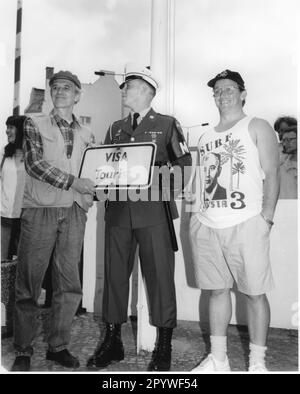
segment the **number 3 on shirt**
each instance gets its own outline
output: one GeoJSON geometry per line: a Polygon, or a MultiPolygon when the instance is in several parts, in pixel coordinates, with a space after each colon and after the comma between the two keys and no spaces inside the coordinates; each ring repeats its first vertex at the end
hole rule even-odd
{"type": "Polygon", "coordinates": [[[240,192],[235,191],[231,193],[231,197],[233,200],[233,201],[230,205],[232,209],[241,209],[245,207],[246,205],[243,200],[244,200],[245,196],[244,194],[240,192]]]}

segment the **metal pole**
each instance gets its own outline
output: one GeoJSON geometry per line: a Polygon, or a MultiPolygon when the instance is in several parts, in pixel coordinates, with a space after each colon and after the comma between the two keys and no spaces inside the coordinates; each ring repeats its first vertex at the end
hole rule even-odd
{"type": "Polygon", "coordinates": [[[22,16],[22,0],[18,0],[17,5],[17,9],[16,32],[16,38],[15,57],[14,80],[14,93],[13,110],[13,114],[15,115],[19,115],[20,113],[20,85],[21,63],[21,38],[22,16]]]}
{"type": "MultiPolygon", "coordinates": [[[[154,108],[160,112],[172,115],[174,111],[174,22],[175,18],[174,5],[174,0],[152,0],[151,31],[151,60],[150,65],[151,69],[158,78],[162,86],[161,90],[159,91],[154,100],[154,108]]],[[[156,336],[156,329],[149,324],[149,315],[147,303],[147,299],[141,271],[139,266],[138,281],[138,324],[137,347],[137,351],[144,350],[150,351],[154,348],[156,336]]]]}

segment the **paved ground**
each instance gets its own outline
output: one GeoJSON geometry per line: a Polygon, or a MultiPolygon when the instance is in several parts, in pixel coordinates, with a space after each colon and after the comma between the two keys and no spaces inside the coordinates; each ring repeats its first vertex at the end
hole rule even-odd
{"type": "MultiPolygon", "coordinates": [[[[200,327],[199,322],[179,321],[178,326],[174,331],[172,365],[172,371],[177,372],[190,371],[206,354],[209,335],[206,327],[200,327]]],[[[271,329],[269,335],[267,362],[267,366],[270,371],[298,371],[298,330],[271,329]]],[[[79,357],[81,365],[77,372],[89,371],[85,366],[87,358],[92,354],[99,341],[99,335],[104,336],[104,325],[91,313],[86,313],[82,315],[76,316],[72,328],[72,341],[70,347],[71,352],[79,357]]],[[[115,371],[131,371],[140,372],[147,371],[147,366],[152,355],[146,351],[136,356],[136,321],[133,319],[123,325],[122,336],[125,348],[125,359],[100,371],[106,372],[115,371]]],[[[228,336],[228,352],[232,371],[246,371],[246,366],[248,350],[248,333],[244,326],[230,326],[228,336]]],[[[45,359],[46,345],[44,334],[48,324],[48,311],[43,309],[39,321],[38,335],[34,343],[34,354],[32,358],[32,371],[71,371],[45,359]]],[[[12,338],[2,339],[2,366],[3,370],[9,370],[14,360],[14,354],[12,342],[12,338]]]]}

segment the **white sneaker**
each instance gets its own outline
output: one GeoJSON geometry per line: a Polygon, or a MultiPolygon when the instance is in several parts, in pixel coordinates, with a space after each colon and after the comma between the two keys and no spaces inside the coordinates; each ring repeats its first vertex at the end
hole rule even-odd
{"type": "Polygon", "coordinates": [[[248,371],[251,372],[266,372],[268,371],[264,363],[262,362],[256,362],[252,364],[249,367],[248,371]]]}
{"type": "Polygon", "coordinates": [[[209,354],[198,366],[191,370],[191,372],[195,372],[208,371],[206,372],[215,371],[231,371],[228,358],[227,355],[224,362],[219,361],[214,358],[212,354],[209,354]]]}

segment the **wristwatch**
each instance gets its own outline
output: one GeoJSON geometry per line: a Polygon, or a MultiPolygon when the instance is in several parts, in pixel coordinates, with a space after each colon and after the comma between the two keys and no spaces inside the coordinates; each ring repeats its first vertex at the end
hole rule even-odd
{"type": "Polygon", "coordinates": [[[274,225],[274,222],[266,217],[262,212],[261,214],[262,218],[270,225],[272,225],[270,226],[274,225]]]}

